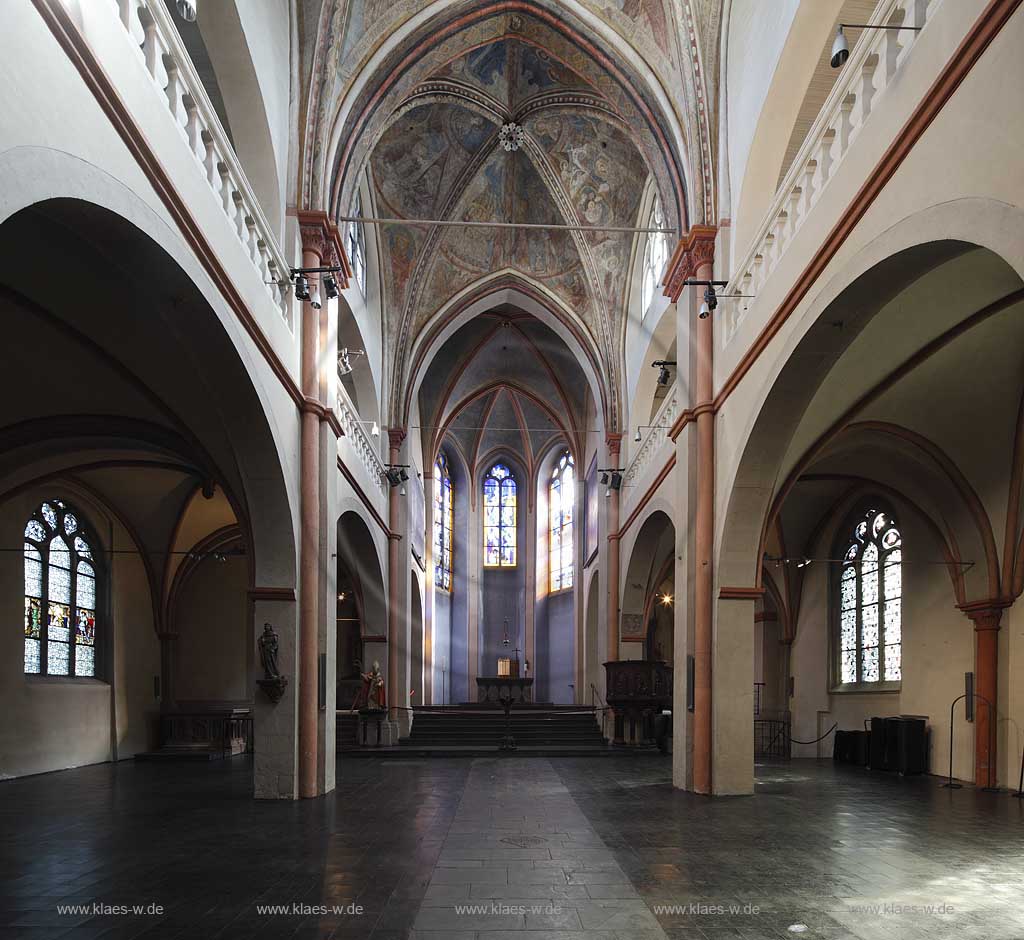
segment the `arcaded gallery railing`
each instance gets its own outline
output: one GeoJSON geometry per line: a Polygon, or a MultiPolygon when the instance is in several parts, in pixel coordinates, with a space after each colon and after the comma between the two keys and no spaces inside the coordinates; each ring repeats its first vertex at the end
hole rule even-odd
{"type": "MultiPolygon", "coordinates": [[[[125,36],[153,83],[154,95],[161,99],[178,130],[182,147],[190,151],[242,248],[265,286],[266,294],[290,328],[292,318],[290,297],[287,282],[289,269],[273,232],[254,194],[210,100],[162,0],[107,0],[112,17],[119,20],[125,36]]],[[[96,8],[102,9],[101,0],[95,0],[96,8]]]]}
{"type": "MultiPolygon", "coordinates": [[[[781,182],[772,205],[746,254],[733,266],[734,275],[724,292],[756,297],[788,249],[798,231],[821,198],[856,138],[868,123],[872,113],[898,76],[922,33],[914,30],[864,29],[835,84],[781,182]]],[[[867,24],[874,26],[910,26],[923,28],[940,5],[941,0],[881,0],[867,24]]],[[[746,307],[737,303],[725,312],[725,326],[721,341],[726,344],[742,321],[746,307]]]]}
{"type": "Polygon", "coordinates": [[[680,408],[680,396],[678,386],[674,384],[669,390],[662,404],[627,465],[623,479],[625,490],[624,504],[628,504],[640,495],[639,485],[643,479],[643,474],[659,454],[669,438],[669,432],[679,414],[680,408]]]}
{"type": "Polygon", "coordinates": [[[369,432],[339,380],[337,400],[337,415],[344,434],[338,440],[339,457],[349,470],[359,475],[357,479],[372,499],[379,500],[378,508],[382,509],[386,502],[385,466],[378,452],[378,440],[369,432]]]}

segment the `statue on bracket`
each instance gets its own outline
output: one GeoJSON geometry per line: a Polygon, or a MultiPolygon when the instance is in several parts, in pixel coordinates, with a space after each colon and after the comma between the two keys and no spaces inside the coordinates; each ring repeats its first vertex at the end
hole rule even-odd
{"type": "Polygon", "coordinates": [[[256,681],[272,703],[276,704],[283,696],[287,683],[287,678],[280,673],[278,665],[279,638],[270,623],[265,623],[263,632],[259,638],[258,643],[261,663],[265,674],[264,678],[256,681]]]}
{"type": "Polygon", "coordinates": [[[379,661],[375,661],[370,672],[360,674],[363,681],[363,685],[353,706],[361,710],[376,711],[383,711],[387,709],[384,677],[381,674],[379,661]]]}

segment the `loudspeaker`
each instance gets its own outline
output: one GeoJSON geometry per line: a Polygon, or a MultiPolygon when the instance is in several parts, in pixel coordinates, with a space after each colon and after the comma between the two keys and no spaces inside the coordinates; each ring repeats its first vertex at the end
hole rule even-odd
{"type": "Polygon", "coordinates": [[[327,665],[327,658],[325,653],[320,653],[318,663],[318,706],[320,710],[326,710],[326,687],[327,665]]]}
{"type": "Polygon", "coordinates": [[[974,722],[975,706],[974,681],[974,672],[965,672],[965,717],[968,722],[974,722]]]}
{"type": "Polygon", "coordinates": [[[888,720],[894,731],[895,768],[901,775],[925,773],[926,769],[926,722],[923,718],[903,717],[888,720]]]}
{"type": "Polygon", "coordinates": [[[878,717],[872,717],[871,722],[868,766],[874,770],[887,770],[886,761],[885,719],[878,717]]]}
{"type": "Polygon", "coordinates": [[[691,712],[695,711],[695,692],[694,688],[695,678],[695,658],[691,655],[687,655],[687,661],[686,665],[687,673],[687,683],[686,690],[687,710],[691,712]]]}

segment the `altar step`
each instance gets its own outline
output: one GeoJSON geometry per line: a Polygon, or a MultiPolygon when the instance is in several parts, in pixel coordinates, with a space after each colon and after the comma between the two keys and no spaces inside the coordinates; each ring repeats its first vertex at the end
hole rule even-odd
{"type": "Polygon", "coordinates": [[[480,710],[472,706],[461,708],[414,708],[410,735],[399,742],[399,751],[427,755],[448,756],[492,754],[499,751],[504,737],[509,729],[515,740],[517,756],[575,756],[607,753],[607,745],[594,714],[569,708],[534,706],[512,712],[508,726],[501,710],[480,710]]]}

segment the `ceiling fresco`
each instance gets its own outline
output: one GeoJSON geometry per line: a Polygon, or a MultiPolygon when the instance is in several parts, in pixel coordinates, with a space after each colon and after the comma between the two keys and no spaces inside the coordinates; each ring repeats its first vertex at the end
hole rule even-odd
{"type": "MultiPolygon", "coordinates": [[[[721,0],[523,0],[434,3],[425,19],[426,0],[327,0],[304,17],[318,26],[310,57],[300,201],[344,216],[364,168],[371,182],[375,215],[408,219],[497,220],[549,225],[636,226],[646,185],[654,184],[670,224],[683,228],[704,218],[713,155],[706,131],[701,64],[718,45],[696,38],[703,24],[718,24],[721,0]],[[510,121],[519,125],[526,135],[517,153],[502,150],[497,131],[510,121]]],[[[628,271],[636,237],[620,233],[463,228],[409,223],[378,226],[385,300],[385,339],[397,378],[389,408],[398,412],[413,348],[424,327],[460,293],[493,277],[519,276],[582,327],[581,339],[604,376],[603,407],[615,425],[628,271]]]]}

